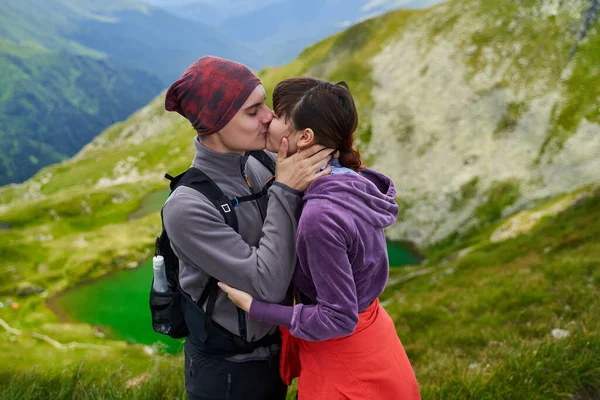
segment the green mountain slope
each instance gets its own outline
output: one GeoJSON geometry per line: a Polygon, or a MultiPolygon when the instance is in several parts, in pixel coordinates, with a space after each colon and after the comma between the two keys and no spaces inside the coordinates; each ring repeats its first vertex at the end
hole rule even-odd
{"type": "Polygon", "coordinates": [[[213,54],[236,59],[254,66],[256,59],[251,51],[198,22],[183,20],[144,4],[133,1],[96,2],[79,0],[59,0],[22,2],[10,0],[0,9],[0,85],[3,89],[0,99],[0,163],[3,167],[0,173],[0,185],[26,180],[42,167],[70,157],[109,125],[122,120],[149,101],[181,74],[182,70],[203,54],[213,54]]]}
{"type": "Polygon", "coordinates": [[[3,67],[0,80],[5,83],[0,101],[0,162],[3,172],[0,176],[0,184],[24,180],[43,166],[58,162],[77,152],[96,132],[100,132],[109,124],[115,123],[146,103],[162,86],[159,79],[143,71],[132,71],[114,66],[105,61],[79,55],[62,52],[41,52],[30,55],[9,54],[0,52],[0,63],[3,67]]]}
{"type": "MultiPolygon", "coordinates": [[[[360,110],[360,147],[371,165],[394,178],[402,211],[398,223],[387,233],[391,238],[412,240],[420,244],[429,259],[425,265],[393,270],[382,300],[415,367],[425,399],[593,399],[600,395],[598,316],[600,250],[598,246],[600,134],[597,110],[591,98],[598,97],[595,43],[598,33],[594,2],[457,0],[425,11],[397,11],[359,25],[308,48],[290,65],[260,71],[269,94],[278,80],[295,75],[311,75],[349,82],[360,110]],[[573,124],[561,124],[560,114],[570,106],[573,124]]],[[[151,349],[99,337],[90,327],[60,321],[45,305],[45,299],[76,284],[149,258],[160,223],[158,212],[136,213],[146,198],[167,187],[163,174],[186,170],[193,155],[193,130],[179,115],[164,112],[164,94],[126,120],[110,127],[70,160],[45,168],[25,183],[0,189],[0,295],[18,300],[21,308],[0,315],[9,326],[24,333],[0,335],[1,350],[16,363],[0,370],[0,386],[8,396],[25,397],[52,386],[63,390],[63,396],[141,398],[182,397],[182,385],[163,378],[168,374],[182,375],[180,358],[154,354],[151,349]],[[54,349],[45,341],[27,335],[45,334],[64,343],[72,341],[109,346],[92,350],[54,349]],[[84,353],[90,360],[79,368],[84,353]],[[39,365],[31,375],[32,362],[39,365]]]]}

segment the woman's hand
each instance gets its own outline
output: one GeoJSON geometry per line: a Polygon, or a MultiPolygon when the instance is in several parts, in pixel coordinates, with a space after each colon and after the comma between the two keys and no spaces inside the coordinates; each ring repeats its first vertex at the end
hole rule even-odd
{"type": "Polygon", "coordinates": [[[245,312],[249,312],[253,299],[253,297],[249,294],[240,290],[231,287],[219,281],[218,285],[224,292],[228,294],[228,298],[237,306],[245,312]]]}

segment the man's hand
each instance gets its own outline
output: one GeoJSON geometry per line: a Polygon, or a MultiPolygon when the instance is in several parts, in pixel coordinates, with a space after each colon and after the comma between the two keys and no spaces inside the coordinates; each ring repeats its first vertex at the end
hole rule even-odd
{"type": "Polygon", "coordinates": [[[289,157],[287,156],[288,146],[288,141],[285,137],[281,143],[277,158],[276,175],[275,180],[299,192],[303,192],[313,181],[322,176],[327,175],[331,172],[331,167],[329,164],[322,172],[316,173],[322,168],[331,160],[334,149],[327,148],[321,145],[314,145],[299,152],[289,157]]]}
{"type": "Polygon", "coordinates": [[[240,290],[231,287],[219,281],[218,285],[224,292],[228,294],[228,298],[237,306],[245,312],[249,312],[253,299],[253,297],[249,294],[240,290]]]}

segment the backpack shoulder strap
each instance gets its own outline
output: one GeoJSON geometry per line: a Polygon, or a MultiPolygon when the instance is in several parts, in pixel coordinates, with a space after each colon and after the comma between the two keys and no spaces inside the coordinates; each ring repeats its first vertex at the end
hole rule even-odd
{"type": "MultiPolygon", "coordinates": [[[[165,177],[171,181],[170,187],[173,192],[178,186],[186,186],[196,190],[206,196],[214,205],[224,218],[226,223],[238,233],[238,221],[234,206],[231,201],[222,191],[214,181],[203,172],[195,167],[190,167],[187,171],[175,177],[166,174],[165,177]]],[[[196,303],[200,308],[206,301],[205,328],[201,335],[203,340],[206,340],[214,309],[218,293],[217,280],[211,276],[199,299],[196,303]]],[[[238,309],[238,322],[240,321],[242,310],[238,309]]],[[[244,323],[240,328],[240,331],[245,330],[245,318],[244,323]]],[[[191,301],[191,297],[185,296],[191,301]]],[[[181,293],[186,293],[182,289],[181,293]]]]}
{"type": "Polygon", "coordinates": [[[220,188],[203,172],[195,167],[191,167],[185,172],[175,177],[165,176],[172,181],[170,185],[172,191],[181,186],[186,186],[196,190],[206,196],[214,205],[224,218],[226,223],[237,232],[239,228],[238,221],[233,205],[228,197],[224,195],[220,188]]]}
{"type": "Polygon", "coordinates": [[[269,170],[272,175],[275,175],[276,166],[276,162],[263,150],[254,150],[256,151],[251,151],[246,154],[256,159],[264,166],[269,170]]]}

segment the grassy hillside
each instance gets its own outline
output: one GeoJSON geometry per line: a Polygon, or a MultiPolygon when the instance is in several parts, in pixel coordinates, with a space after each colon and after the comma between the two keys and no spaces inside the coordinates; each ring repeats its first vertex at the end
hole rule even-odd
{"type": "MultiPolygon", "coordinates": [[[[470,253],[458,259],[450,252],[443,262],[392,271],[389,285],[382,297],[383,303],[395,321],[398,332],[416,371],[424,399],[593,399],[600,395],[600,341],[597,311],[600,306],[600,274],[596,267],[600,259],[599,235],[600,187],[589,187],[581,193],[577,202],[561,213],[544,219],[525,235],[498,244],[483,238],[470,253]],[[563,330],[566,337],[554,337],[556,328],[563,330]]],[[[65,343],[75,340],[110,346],[105,348],[58,350],[39,340],[5,333],[1,351],[15,361],[0,372],[0,397],[5,398],[140,398],[184,398],[182,362],[181,356],[160,356],[138,347],[128,347],[96,338],[93,331],[74,325],[40,324],[43,316],[37,315],[38,322],[21,322],[26,331],[58,336],[65,343]]]]}
{"type": "MultiPolygon", "coordinates": [[[[414,241],[433,219],[442,240],[422,243],[429,261],[421,266],[393,270],[382,301],[396,323],[397,331],[412,361],[425,399],[593,399],[600,396],[599,264],[600,190],[592,168],[598,157],[595,114],[583,104],[574,108],[585,116],[549,161],[539,155],[546,139],[551,136],[551,110],[577,98],[576,93],[595,93],[594,51],[586,46],[595,40],[594,28],[578,44],[566,70],[563,81],[547,91],[555,66],[538,63],[539,86],[511,81],[517,70],[501,68],[489,57],[489,45],[473,48],[473,39],[503,47],[531,45],[550,58],[555,50],[544,47],[540,31],[556,21],[577,28],[590,3],[583,0],[553,17],[537,2],[454,1],[427,11],[399,11],[368,21],[306,49],[297,60],[284,67],[260,71],[269,95],[278,80],[291,76],[308,75],[349,82],[361,114],[360,146],[370,163],[395,179],[402,211],[397,230],[388,234],[414,241]],[[509,22],[497,25],[497,17],[524,15],[528,32],[508,31],[509,22]],[[497,79],[478,79],[478,71],[488,71],[493,76],[506,74],[506,86],[493,89],[497,79]],[[520,90],[527,95],[521,104],[514,103],[513,95],[520,90]],[[529,181],[513,174],[530,171],[529,181]],[[442,125],[444,135],[425,123],[442,125]],[[544,23],[532,24],[535,14],[544,23]],[[546,120],[537,112],[547,110],[546,120]]],[[[24,184],[0,189],[0,302],[9,297],[21,305],[19,309],[0,308],[0,348],[13,363],[0,368],[0,398],[96,398],[183,398],[181,356],[160,355],[151,348],[126,344],[82,324],[61,322],[46,306],[44,300],[74,285],[149,258],[161,219],[156,212],[132,219],[144,200],[168,186],[162,175],[186,170],[193,154],[193,130],[180,116],[165,112],[162,95],[125,121],[112,126],[71,159],[44,169],[24,184]],[[61,344],[80,343],[63,349],[61,344]]],[[[519,63],[520,56],[506,52],[506,60],[519,63]]],[[[539,57],[533,56],[522,62],[537,62],[539,57]]]]}

